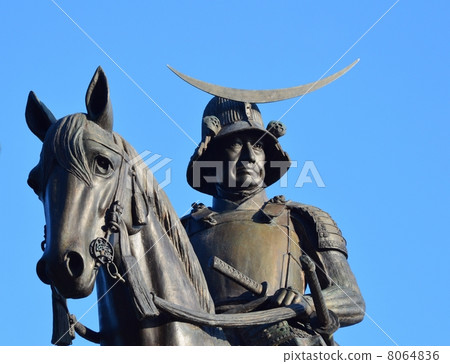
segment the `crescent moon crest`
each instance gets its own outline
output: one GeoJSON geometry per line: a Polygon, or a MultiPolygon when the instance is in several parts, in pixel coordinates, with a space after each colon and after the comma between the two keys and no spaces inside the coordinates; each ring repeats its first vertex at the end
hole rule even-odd
{"type": "Polygon", "coordinates": [[[252,90],[232,88],[212,84],[193,78],[182,73],[167,65],[169,69],[186,82],[199,89],[210,94],[228,99],[242,102],[259,103],[266,103],[280,101],[304,95],[319,89],[332,82],[343,75],[356,65],[360,61],[357,59],[348,66],[332,75],[307,84],[289,88],[274,89],[268,90],[252,90]]]}

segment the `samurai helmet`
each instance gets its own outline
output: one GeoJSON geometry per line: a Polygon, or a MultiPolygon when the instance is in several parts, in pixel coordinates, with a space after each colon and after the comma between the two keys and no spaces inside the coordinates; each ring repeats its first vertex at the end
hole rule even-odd
{"type": "Polygon", "coordinates": [[[264,182],[266,187],[278,181],[286,172],[291,163],[289,156],[283,150],[277,140],[286,133],[286,127],[279,121],[271,121],[265,129],[261,114],[256,103],[265,103],[279,101],[304,95],[320,88],[337,79],[351,69],[360,60],[358,59],[347,67],[332,75],[312,83],[290,88],[271,90],[249,90],[229,88],[212,84],[192,78],[168,66],[172,71],[186,82],[214,96],[207,105],[203,113],[202,126],[202,140],[192,156],[187,169],[187,180],[191,187],[201,192],[212,195],[216,195],[216,187],[209,177],[216,175],[217,171],[213,164],[221,155],[221,142],[228,138],[242,133],[256,135],[258,139],[263,141],[264,150],[266,157],[264,182]]]}
{"type": "Polygon", "coordinates": [[[285,134],[286,127],[280,122],[271,122],[265,130],[259,109],[256,104],[231,100],[216,96],[210,100],[205,109],[202,122],[202,141],[192,156],[187,169],[187,178],[189,185],[198,191],[212,195],[216,193],[215,183],[208,183],[206,177],[216,175],[217,171],[213,164],[216,161],[221,162],[222,142],[235,135],[253,135],[262,142],[266,158],[264,184],[268,186],[278,181],[287,170],[291,163],[288,154],[284,152],[278,142],[278,138],[285,134]]]}

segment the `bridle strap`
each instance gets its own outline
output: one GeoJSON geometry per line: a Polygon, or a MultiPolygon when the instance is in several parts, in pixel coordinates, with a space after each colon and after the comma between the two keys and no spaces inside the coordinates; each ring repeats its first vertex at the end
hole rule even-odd
{"type": "Polygon", "coordinates": [[[117,242],[119,245],[121,253],[121,258],[125,276],[127,277],[127,282],[134,300],[136,312],[138,320],[142,320],[145,318],[151,318],[159,315],[159,311],[155,305],[153,300],[154,296],[145,285],[145,281],[138,263],[136,257],[131,254],[131,249],[128,235],[126,232],[126,227],[122,219],[118,235],[119,241],[117,242]]]}
{"type": "Polygon", "coordinates": [[[119,177],[112,203],[113,204],[116,202],[120,202],[122,199],[125,182],[127,177],[129,173],[129,163],[127,159],[122,155],[121,156],[121,162],[119,168],[119,177]]]}
{"type": "Polygon", "coordinates": [[[56,289],[52,284],[51,288],[52,292],[52,307],[53,319],[52,334],[51,343],[60,346],[64,346],[71,345],[73,340],[75,336],[70,322],[70,315],[67,306],[66,299],[60,295],[56,289]]]}

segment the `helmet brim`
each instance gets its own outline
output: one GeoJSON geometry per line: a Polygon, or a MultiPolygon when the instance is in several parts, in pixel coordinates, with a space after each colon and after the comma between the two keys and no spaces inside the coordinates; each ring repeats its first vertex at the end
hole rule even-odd
{"type": "Polygon", "coordinates": [[[248,122],[238,122],[226,126],[214,137],[199,156],[197,149],[191,159],[187,169],[187,180],[190,186],[199,191],[213,196],[216,195],[216,182],[213,181],[218,174],[217,168],[222,165],[219,163],[223,161],[223,144],[227,139],[240,134],[252,135],[262,141],[266,159],[265,170],[264,187],[267,187],[278,181],[287,171],[291,165],[291,161],[287,153],[281,147],[276,137],[268,131],[257,127],[253,127],[249,126],[248,122]]]}

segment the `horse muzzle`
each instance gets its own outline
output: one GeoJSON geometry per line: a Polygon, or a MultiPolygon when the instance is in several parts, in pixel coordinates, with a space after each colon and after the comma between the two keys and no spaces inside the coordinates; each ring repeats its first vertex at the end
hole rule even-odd
{"type": "Polygon", "coordinates": [[[60,294],[66,298],[82,298],[87,296],[92,292],[94,285],[96,276],[96,272],[94,260],[89,257],[86,259],[79,253],[75,251],[68,251],[59,259],[53,259],[45,254],[38,262],[36,269],[38,277],[43,283],[52,285],[56,287],[60,294]]]}

